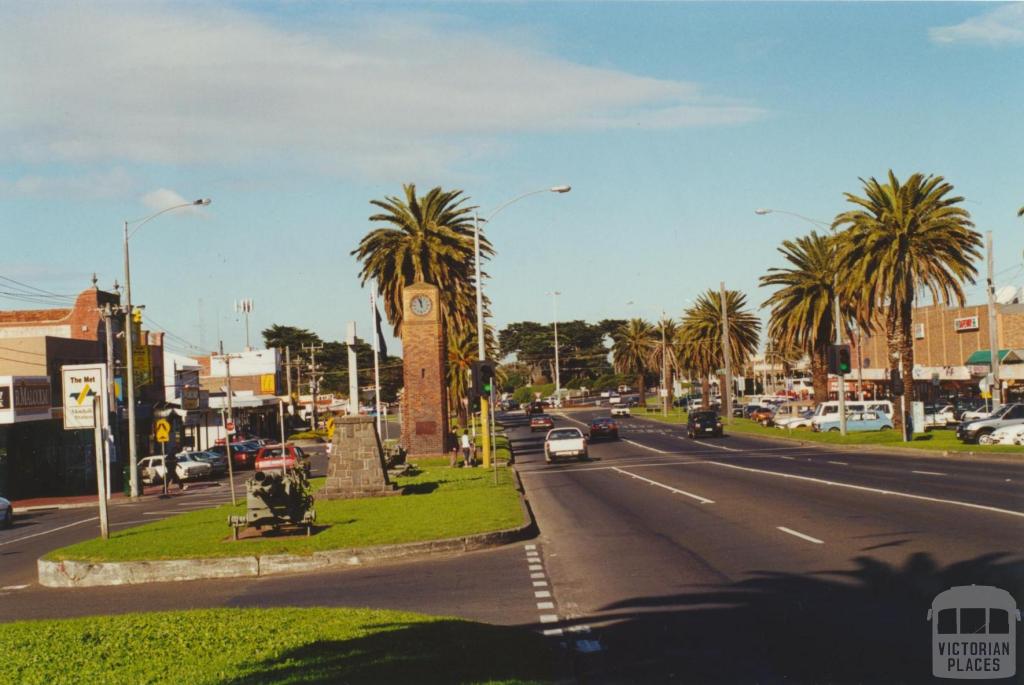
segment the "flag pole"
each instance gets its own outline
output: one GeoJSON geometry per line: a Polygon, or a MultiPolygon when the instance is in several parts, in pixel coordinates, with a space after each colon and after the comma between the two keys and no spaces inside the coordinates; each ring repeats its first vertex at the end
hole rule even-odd
{"type": "Polygon", "coordinates": [[[377,312],[374,289],[370,288],[370,294],[371,316],[371,326],[373,341],[374,373],[375,406],[376,414],[376,423],[378,438],[381,434],[382,424],[380,392],[379,357],[378,351],[379,345],[379,328],[377,320],[377,312]]]}

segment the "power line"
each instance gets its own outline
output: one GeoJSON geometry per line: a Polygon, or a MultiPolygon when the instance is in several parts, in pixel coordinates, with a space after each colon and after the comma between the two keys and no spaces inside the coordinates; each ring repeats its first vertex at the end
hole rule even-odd
{"type": "Polygon", "coordinates": [[[76,299],[76,296],[59,294],[36,287],[4,276],[0,276],[0,280],[6,281],[22,287],[46,295],[59,298],[76,299]]]}

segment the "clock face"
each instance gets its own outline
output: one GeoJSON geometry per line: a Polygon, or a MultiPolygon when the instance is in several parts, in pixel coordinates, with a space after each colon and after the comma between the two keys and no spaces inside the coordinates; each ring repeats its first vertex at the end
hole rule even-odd
{"type": "Polygon", "coordinates": [[[414,314],[421,316],[428,314],[432,308],[432,300],[427,296],[423,295],[419,295],[411,299],[411,309],[414,314]]]}

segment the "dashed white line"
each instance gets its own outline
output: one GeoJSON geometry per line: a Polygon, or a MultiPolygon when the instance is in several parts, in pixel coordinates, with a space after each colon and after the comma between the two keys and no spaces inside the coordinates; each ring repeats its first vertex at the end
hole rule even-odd
{"type": "Polygon", "coordinates": [[[98,520],[98,516],[78,521],[51,529],[9,540],[0,543],[0,546],[4,546],[25,540],[56,532],[68,528],[93,521],[98,520]]]}
{"type": "Polygon", "coordinates": [[[540,623],[555,623],[559,620],[557,615],[549,614],[543,614],[539,616],[540,623]]]}
{"type": "Polygon", "coordinates": [[[534,544],[527,544],[523,547],[527,550],[536,550],[536,545],[534,544]]]}
{"type": "Polygon", "coordinates": [[[927,471],[917,470],[913,470],[912,473],[916,474],[936,476],[946,476],[949,474],[938,472],[927,471]]]}
{"type": "Polygon", "coordinates": [[[845,466],[849,465],[848,462],[836,461],[829,460],[827,463],[837,465],[841,465],[845,466]]]}
{"type": "Polygon", "coordinates": [[[563,629],[559,628],[553,629],[547,629],[543,630],[543,635],[550,637],[560,637],[564,635],[563,629]]]}
{"type": "Polygon", "coordinates": [[[529,566],[529,570],[532,571],[543,571],[543,566],[540,564],[530,564],[529,566]]]}
{"type": "Polygon", "coordinates": [[[542,572],[534,572],[536,573],[531,573],[531,579],[541,579],[545,578],[545,574],[542,572]]]}
{"type": "Polygon", "coordinates": [[[788,478],[832,486],[842,487],[885,495],[890,495],[931,502],[947,504],[1014,516],[1024,518],[1024,512],[1010,510],[960,501],[931,497],[896,491],[891,491],[810,477],[777,472],[714,461],[707,461],[708,464],[779,477],[788,478]]]}
{"type": "Polygon", "coordinates": [[[554,602],[538,602],[536,607],[540,610],[554,610],[554,602]]]}
{"type": "Polygon", "coordinates": [[[796,460],[796,458],[791,456],[786,456],[780,455],[779,457],[780,459],[789,460],[796,460]]]}
{"type": "Polygon", "coordinates": [[[622,441],[641,448],[653,451],[660,454],[669,454],[669,452],[652,447],[630,440],[622,438],[622,441]]]}
{"type": "Polygon", "coordinates": [[[696,500],[703,504],[713,504],[714,501],[689,492],[683,491],[624,470],[613,466],[613,470],[631,477],[665,489],[677,494],[681,494],[696,500]]]}
{"type": "Polygon", "coordinates": [[[551,596],[550,591],[544,590],[539,591],[534,592],[535,597],[539,599],[544,598],[550,598],[551,596]]]}
{"type": "Polygon", "coordinates": [[[23,584],[19,585],[11,585],[0,588],[1,591],[17,590],[24,589],[30,587],[28,584],[23,584]]]}
{"type": "Polygon", "coordinates": [[[710,447],[727,451],[736,452],[742,451],[741,450],[729,447],[723,445],[719,445],[698,440],[693,440],[692,442],[710,447]]]}
{"type": "Polygon", "coordinates": [[[543,580],[536,580],[532,583],[534,587],[547,587],[548,585],[547,581],[543,580]]]}
{"type": "Polygon", "coordinates": [[[777,529],[784,532],[797,537],[816,544],[824,544],[824,541],[818,539],[799,532],[786,527],[781,526],[777,526],[777,529]]]}

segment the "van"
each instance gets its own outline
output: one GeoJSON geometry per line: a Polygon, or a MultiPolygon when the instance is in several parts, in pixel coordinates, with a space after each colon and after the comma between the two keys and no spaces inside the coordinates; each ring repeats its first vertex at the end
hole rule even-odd
{"type": "MultiPolygon", "coordinates": [[[[893,404],[887,400],[869,400],[867,401],[847,401],[845,405],[847,414],[854,412],[863,412],[868,411],[883,414],[891,420],[893,416],[893,404]]],[[[819,404],[812,419],[812,428],[828,421],[833,421],[837,418],[839,410],[839,401],[827,401],[819,404]]]]}

